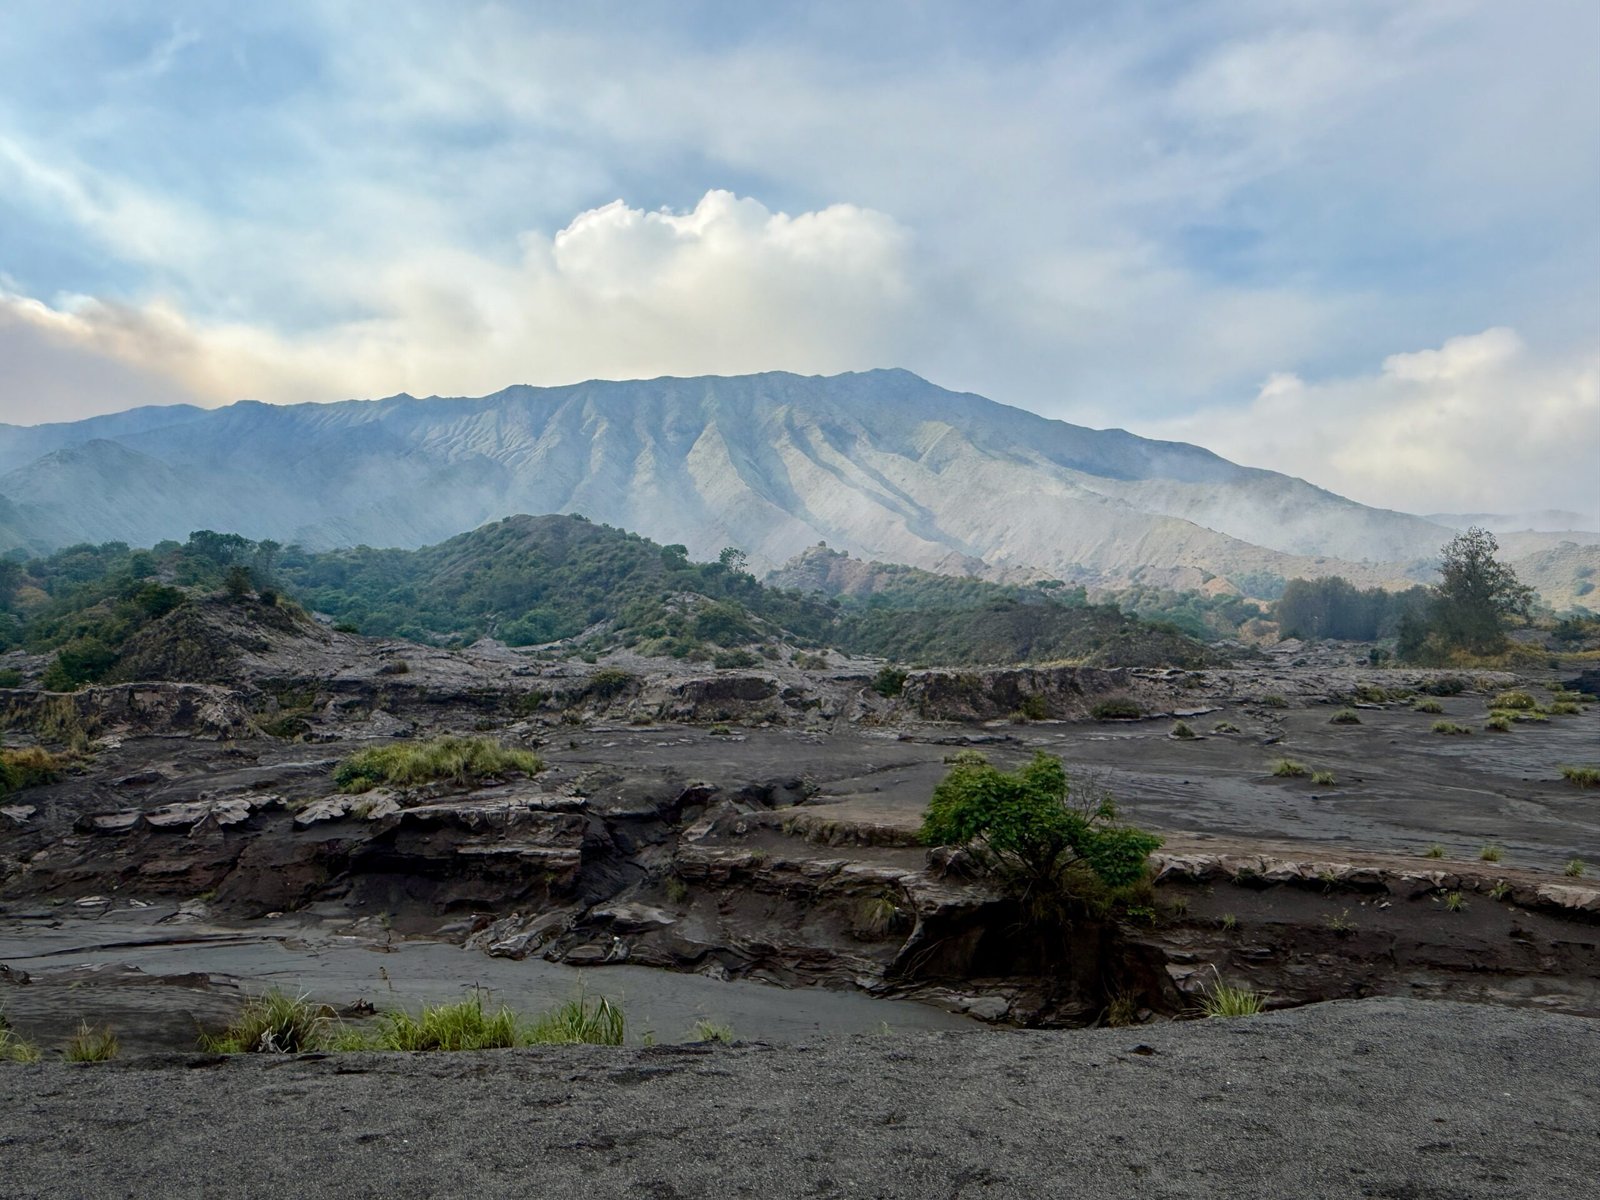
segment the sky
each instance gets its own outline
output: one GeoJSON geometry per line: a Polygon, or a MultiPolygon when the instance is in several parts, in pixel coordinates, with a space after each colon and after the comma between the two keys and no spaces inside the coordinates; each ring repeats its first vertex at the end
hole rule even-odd
{"type": "Polygon", "coordinates": [[[1066,421],[1200,443],[1238,461],[1285,471],[1368,503],[1420,512],[1574,509],[1600,527],[1600,11],[1594,0],[1262,0],[771,3],[276,3],[8,0],[0,45],[0,421],[28,424],[157,403],[299,402],[410,393],[478,396],[514,384],[790,369],[809,374],[892,366],[1066,421]]]}

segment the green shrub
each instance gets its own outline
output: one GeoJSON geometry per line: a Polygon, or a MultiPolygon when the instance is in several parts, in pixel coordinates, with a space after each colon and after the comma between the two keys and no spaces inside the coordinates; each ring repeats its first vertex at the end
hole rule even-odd
{"type": "Polygon", "coordinates": [[[108,1026],[95,1027],[85,1021],[80,1023],[79,1027],[69,1041],[64,1051],[65,1061],[86,1063],[108,1061],[116,1057],[120,1049],[119,1041],[114,1031],[108,1026]]]}
{"type": "Polygon", "coordinates": [[[1215,734],[1228,734],[1241,732],[1240,727],[1232,722],[1224,720],[1216,723],[1211,731],[1215,734]]]}
{"type": "Polygon", "coordinates": [[[1136,719],[1143,716],[1145,710],[1137,701],[1125,696],[1108,698],[1093,705],[1089,710],[1092,718],[1098,721],[1136,719]]]}
{"type": "Polygon", "coordinates": [[[273,989],[248,1000],[239,1014],[221,1033],[202,1035],[200,1042],[202,1049],[223,1054],[254,1053],[298,1053],[328,1048],[331,1040],[331,1021],[325,1007],[310,1003],[305,994],[297,997],[273,989]]]}
{"type": "Polygon", "coordinates": [[[22,671],[10,668],[0,669],[0,688],[20,688],[25,681],[22,671]]]}
{"type": "Polygon", "coordinates": [[[1359,714],[1353,709],[1345,708],[1336,712],[1330,719],[1330,724],[1341,725],[1358,725],[1362,723],[1359,714]]]}
{"type": "Polygon", "coordinates": [[[1263,696],[1260,702],[1262,706],[1275,709],[1286,709],[1288,706],[1288,701],[1282,695],[1274,694],[1268,694],[1263,696]]]}
{"type": "Polygon", "coordinates": [[[1049,717],[1048,701],[1042,694],[1032,693],[1023,698],[1018,709],[1021,716],[1028,720],[1043,720],[1049,717]]]}
{"type": "Polygon", "coordinates": [[[1310,770],[1305,765],[1294,760],[1286,758],[1281,758],[1275,763],[1271,772],[1272,776],[1283,778],[1299,778],[1309,776],[1310,770]]]}
{"type": "Polygon", "coordinates": [[[878,670],[870,685],[873,691],[886,698],[893,698],[900,695],[908,675],[908,671],[886,664],[878,670]]]}
{"type": "Polygon", "coordinates": [[[1432,859],[1442,859],[1445,855],[1445,849],[1441,844],[1433,843],[1424,851],[1424,857],[1432,859]]]}
{"type": "Polygon", "coordinates": [[[636,677],[629,672],[616,668],[604,668],[589,676],[584,687],[584,695],[603,700],[612,698],[628,690],[636,681],[636,677]]]}
{"type": "Polygon", "coordinates": [[[1441,720],[1434,723],[1431,728],[1433,733],[1444,735],[1466,735],[1472,732],[1470,728],[1450,721],[1441,720]]]}
{"type": "Polygon", "coordinates": [[[1336,786],[1336,777],[1334,773],[1327,771],[1315,771],[1311,776],[1311,783],[1318,786],[1336,786]]]}
{"type": "Polygon", "coordinates": [[[1582,707],[1577,703],[1569,700],[1557,699],[1552,701],[1544,710],[1550,715],[1557,716],[1578,715],[1582,713],[1582,707]]]}
{"type": "Polygon", "coordinates": [[[1191,740],[1197,737],[1195,732],[1185,721],[1177,721],[1170,731],[1169,736],[1181,740],[1191,740]]]}
{"type": "Polygon", "coordinates": [[[1563,869],[1563,874],[1568,877],[1573,878],[1578,878],[1583,876],[1586,871],[1586,866],[1582,860],[1577,858],[1574,858],[1567,861],[1563,869]]]}
{"type": "Polygon", "coordinates": [[[1109,888],[1130,884],[1143,877],[1148,857],[1160,844],[1160,839],[1142,830],[1115,822],[1115,806],[1109,798],[1090,794],[1082,802],[1073,803],[1068,776],[1060,760],[1040,753],[1016,772],[1001,771],[976,752],[960,753],[943,781],[935,789],[923,821],[920,838],[928,845],[961,846],[986,866],[1022,888],[1060,896],[1070,890],[1067,873],[1081,868],[1109,888]]]}
{"type": "Polygon", "coordinates": [[[1485,731],[1502,732],[1510,732],[1514,726],[1511,718],[1503,714],[1497,714],[1491,716],[1484,724],[1485,731]]]}
{"type": "Polygon", "coordinates": [[[1413,711],[1426,714],[1437,715],[1444,713],[1444,707],[1436,699],[1426,699],[1416,701],[1413,706],[1413,711]]]}
{"type": "Polygon", "coordinates": [[[343,760],[334,768],[333,779],[341,792],[357,794],[378,786],[413,787],[435,782],[451,782],[464,786],[510,773],[533,775],[544,769],[542,760],[530,751],[509,748],[489,738],[446,736],[425,742],[393,744],[364,750],[343,760]]]}
{"type": "Polygon", "coordinates": [[[1469,681],[1457,676],[1446,676],[1428,682],[1422,685],[1419,690],[1432,696],[1447,697],[1460,695],[1469,689],[1469,681]]]}
{"type": "Polygon", "coordinates": [[[1479,859],[1486,862],[1495,863],[1502,861],[1504,854],[1503,848],[1491,843],[1481,847],[1478,855],[1479,859]]]}
{"type": "Polygon", "coordinates": [[[753,667],[759,664],[761,660],[758,656],[744,649],[735,649],[718,651],[713,655],[713,666],[718,669],[739,669],[753,667]]]}

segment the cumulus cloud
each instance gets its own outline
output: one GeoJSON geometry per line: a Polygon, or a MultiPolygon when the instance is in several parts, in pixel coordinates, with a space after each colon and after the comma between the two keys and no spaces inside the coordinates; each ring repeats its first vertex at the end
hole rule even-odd
{"type": "Polygon", "coordinates": [[[823,373],[883,365],[882,352],[908,329],[917,298],[910,274],[908,232],[884,214],[845,203],[792,216],[716,189],[687,212],[643,211],[618,201],[581,213],[555,235],[523,234],[519,260],[507,264],[452,248],[418,248],[402,262],[341,282],[365,310],[360,316],[293,336],[255,324],[197,320],[163,299],[135,305],[80,296],[47,303],[0,290],[0,329],[18,370],[75,351],[89,364],[51,383],[48,371],[27,369],[28,388],[8,387],[5,418],[17,422],[124,407],[130,391],[145,399],[159,379],[167,381],[171,399],[222,402],[244,397],[275,401],[319,400],[393,392],[474,394],[525,380],[549,383],[593,378],[788,370],[823,373]],[[90,380],[106,390],[85,396],[90,380]]]}
{"type": "Polygon", "coordinates": [[[1581,512],[1593,528],[1600,528],[1600,490],[1594,471],[1600,459],[1600,354],[1593,350],[1538,355],[1511,329],[1498,327],[1450,339],[1438,347],[1389,355],[1376,373],[1309,382],[1290,372],[1271,375],[1248,407],[1205,411],[1143,427],[1140,432],[1199,442],[1237,461],[1292,473],[1363,502],[1414,512],[1464,511],[1475,512],[1559,508],[1581,512]]]}

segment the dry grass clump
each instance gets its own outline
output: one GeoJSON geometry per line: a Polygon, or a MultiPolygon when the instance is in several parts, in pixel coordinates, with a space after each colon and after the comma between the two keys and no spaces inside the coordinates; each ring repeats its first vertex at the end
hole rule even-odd
{"type": "Polygon", "coordinates": [[[12,1062],[24,1064],[38,1062],[41,1056],[37,1047],[31,1042],[16,1033],[5,1016],[4,1010],[0,1007],[0,1063],[12,1062]]]}
{"type": "Polygon", "coordinates": [[[63,1054],[68,1062],[88,1063],[109,1061],[117,1056],[121,1047],[117,1036],[109,1026],[92,1026],[84,1020],[68,1042],[63,1054]]]}
{"type": "Polygon", "coordinates": [[[543,769],[543,761],[533,752],[507,747],[490,738],[447,736],[417,743],[400,743],[364,750],[341,761],[332,776],[341,793],[360,793],[378,786],[413,787],[436,782],[452,782],[464,786],[489,778],[514,773],[533,775],[543,769]]]}
{"type": "Polygon", "coordinates": [[[74,755],[48,751],[40,747],[24,747],[0,750],[0,796],[27,788],[53,782],[61,777],[75,761],[74,755]]]}

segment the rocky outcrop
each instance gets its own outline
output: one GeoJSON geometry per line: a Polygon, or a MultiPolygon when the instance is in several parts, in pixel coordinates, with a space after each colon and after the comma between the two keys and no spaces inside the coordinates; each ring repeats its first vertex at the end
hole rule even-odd
{"type": "Polygon", "coordinates": [[[54,740],[66,740],[74,734],[86,736],[135,736],[239,739],[257,736],[245,693],[217,685],[159,682],[89,687],[73,693],[53,693],[16,689],[0,689],[0,727],[23,729],[54,740]]]}

